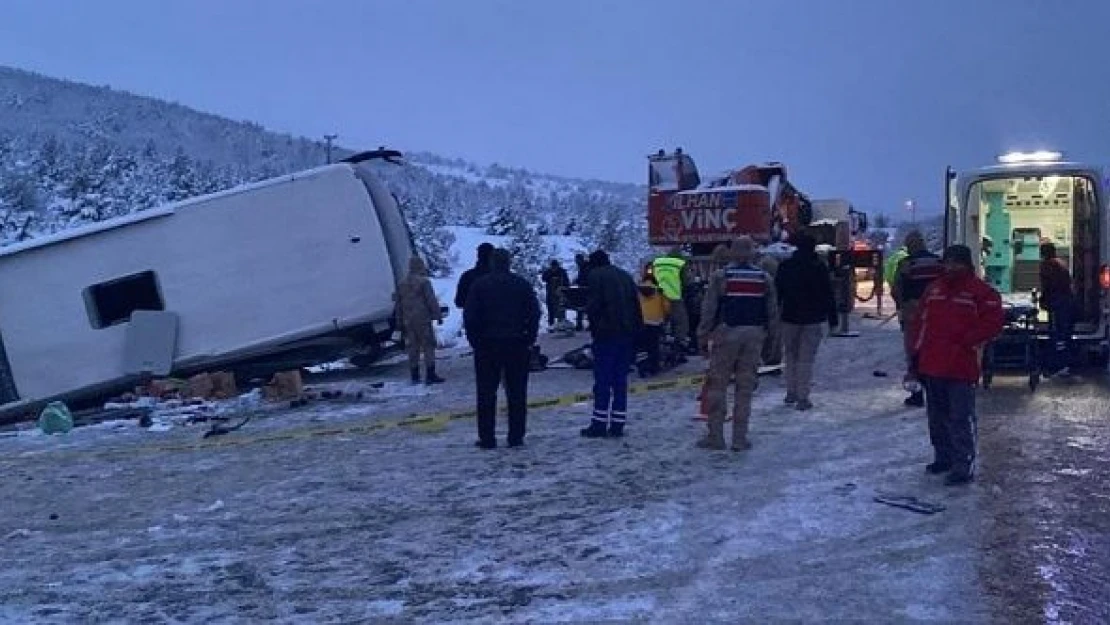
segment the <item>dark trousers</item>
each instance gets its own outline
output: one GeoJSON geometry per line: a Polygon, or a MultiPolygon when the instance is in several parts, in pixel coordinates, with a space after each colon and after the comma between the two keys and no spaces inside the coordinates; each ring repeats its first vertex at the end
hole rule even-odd
{"type": "Polygon", "coordinates": [[[520,341],[489,342],[475,348],[474,357],[477,391],[477,422],[479,439],[483,444],[495,443],[497,392],[502,380],[504,380],[508,407],[508,442],[512,444],[522,442],[525,434],[526,424],[527,392],[530,354],[528,345],[520,341]]]}
{"type": "Polygon", "coordinates": [[[971,472],[976,455],[977,421],[975,413],[975,386],[965,381],[922,376],[922,382],[925,392],[930,440],[935,450],[937,461],[950,464],[955,472],[971,472]]]}
{"type": "Polygon", "coordinates": [[[549,296],[546,300],[547,310],[548,325],[553,326],[558,321],[565,321],[565,311],[563,308],[563,303],[561,299],[557,294],[553,296],[549,296]]]}
{"type": "Polygon", "coordinates": [[[593,371],[594,377],[594,402],[593,421],[601,425],[610,424],[624,426],[627,414],[628,376],[634,353],[634,341],[630,338],[616,338],[610,339],[594,340],[592,344],[594,363],[593,371]]]}
{"type": "Polygon", "coordinates": [[[1069,298],[1062,298],[1048,303],[1049,323],[1051,342],[1050,351],[1046,358],[1049,372],[1054,373],[1070,365],[1073,325],[1073,304],[1069,298]]]}
{"type": "Polygon", "coordinates": [[[638,349],[645,352],[647,357],[645,365],[645,372],[652,374],[660,373],[661,365],[660,343],[663,329],[661,325],[644,325],[638,337],[638,349]]]}

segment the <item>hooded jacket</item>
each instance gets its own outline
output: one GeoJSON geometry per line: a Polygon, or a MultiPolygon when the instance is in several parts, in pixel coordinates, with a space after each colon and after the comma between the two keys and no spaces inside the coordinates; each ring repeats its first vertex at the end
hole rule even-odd
{"type": "Polygon", "coordinates": [[[463,310],[464,326],[469,344],[477,349],[500,343],[523,345],[533,345],[537,339],[541,314],[537,296],[531,284],[526,280],[510,271],[508,257],[507,253],[492,255],[490,271],[478,279],[471,287],[463,310]]]}
{"type": "Polygon", "coordinates": [[[947,273],[930,284],[919,303],[919,313],[911,323],[912,353],[915,358],[917,374],[972,383],[977,382],[981,373],[979,348],[1000,334],[1005,323],[1000,294],[970,271],[960,274],[947,273]]]}
{"type": "Polygon", "coordinates": [[[473,268],[469,269],[462,274],[458,282],[454,303],[457,308],[464,308],[472,284],[480,277],[489,272],[489,263],[491,255],[493,251],[493,246],[487,243],[480,245],[477,249],[477,259],[473,268]]]}
{"type": "Polygon", "coordinates": [[[411,328],[421,324],[430,323],[441,319],[440,306],[428,276],[428,272],[424,262],[419,256],[412,256],[409,265],[409,272],[406,276],[398,285],[396,295],[398,316],[402,327],[411,328]]]}

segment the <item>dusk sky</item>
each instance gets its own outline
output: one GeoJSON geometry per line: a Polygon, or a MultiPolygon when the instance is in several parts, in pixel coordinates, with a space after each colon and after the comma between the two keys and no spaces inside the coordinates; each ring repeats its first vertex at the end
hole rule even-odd
{"type": "Polygon", "coordinates": [[[925,212],[939,211],[945,165],[968,167],[991,164],[998,153],[1013,149],[1058,148],[1075,160],[1110,161],[1110,87],[1099,69],[1107,56],[1110,0],[757,0],[330,0],[326,2],[282,0],[5,0],[0,15],[0,63],[54,76],[124,89],[313,138],[335,131],[345,147],[366,148],[382,144],[572,176],[644,182],[648,152],[680,146],[693,155],[704,173],[764,160],[783,160],[799,188],[816,198],[845,197],[867,212],[898,214],[909,197],[925,212]]]}

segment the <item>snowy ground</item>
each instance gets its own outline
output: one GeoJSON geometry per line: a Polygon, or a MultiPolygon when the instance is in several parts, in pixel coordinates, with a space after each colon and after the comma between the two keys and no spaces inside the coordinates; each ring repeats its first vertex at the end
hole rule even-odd
{"type": "MultiPolygon", "coordinates": [[[[827,340],[820,350],[814,411],[800,414],[781,405],[781,379],[763,378],[756,401],[750,453],[706,452],[693,447],[704,426],[692,421],[695,389],[683,388],[634,395],[627,439],[587,441],[577,435],[590,413],[585,405],[532,410],[526,448],[479,451],[472,418],[434,428],[351,429],[406,417],[474,407],[472,363],[462,346],[441,353],[447,384],[429,389],[406,385],[404,364],[385,365],[360,380],[332,380],[330,387],[365,391],[362,401],[326,402],[261,415],[241,430],[200,448],[203,425],[144,430],[126,422],[79,429],[56,437],[28,434],[0,439],[4,513],[0,518],[0,622],[577,623],[898,622],[1110,622],[1110,502],[1103,487],[1110,478],[1110,432],[1105,379],[1046,384],[1032,397],[1018,380],[996,379],[994,390],[981,393],[982,474],[972,487],[949,489],[921,470],[929,455],[923,411],[902,408],[896,324],[855,319],[861,338],[827,340]],[[911,495],[948,507],[931,517],[873,502],[876,493],[911,495]]],[[[587,371],[551,370],[533,375],[530,391],[536,399],[590,390],[587,371]]],[[[544,351],[555,357],[583,340],[543,337],[544,351]]],[[[673,376],[701,373],[696,358],[673,376]]]]}
{"type": "MultiPolygon", "coordinates": [[[[695,406],[691,389],[636,396],[628,439],[585,441],[576,434],[589,414],[584,407],[532,411],[526,449],[483,452],[473,448],[474,423],[462,420],[431,434],[395,429],[367,435],[337,435],[252,445],[250,437],[328,415],[321,405],[273,417],[238,433],[242,446],[190,451],[139,452],[145,445],[199,438],[199,431],[71,433],[66,450],[49,449],[64,438],[22,437],[0,441],[6,512],[0,524],[6,563],[0,574],[0,620],[11,622],[88,622],[110,620],[177,622],[279,621],[284,622],[719,622],[841,619],[971,621],[987,619],[991,610],[977,578],[981,489],[946,490],[919,470],[927,452],[921,413],[903,410],[894,378],[872,378],[872,368],[894,369],[897,361],[892,333],[872,329],[863,338],[830,342],[822,349],[822,371],[844,370],[845,355],[861,370],[839,379],[823,376],[815,396],[819,409],[804,415],[780,406],[781,381],[765,377],[757,402],[751,453],[706,453],[692,446],[702,427],[689,419],[695,406]],[[927,516],[875,504],[871,497],[878,491],[911,494],[948,505],[942,514],[927,516]],[[105,448],[128,448],[133,454],[97,455],[105,448]]],[[[452,381],[419,400],[422,407],[471,404],[467,359],[445,362],[452,381]]],[[[382,419],[412,413],[414,398],[396,397],[329,415],[335,421],[382,419]]],[[[551,390],[587,390],[588,373],[550,370],[536,375],[536,396],[551,390]]]]}

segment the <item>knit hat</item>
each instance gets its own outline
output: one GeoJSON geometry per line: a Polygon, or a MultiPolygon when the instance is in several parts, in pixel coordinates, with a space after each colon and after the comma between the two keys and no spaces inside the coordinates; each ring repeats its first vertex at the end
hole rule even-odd
{"type": "Polygon", "coordinates": [[[970,248],[965,245],[955,244],[946,248],[941,259],[945,262],[955,262],[964,265],[969,268],[973,268],[972,254],[970,248]]]}

